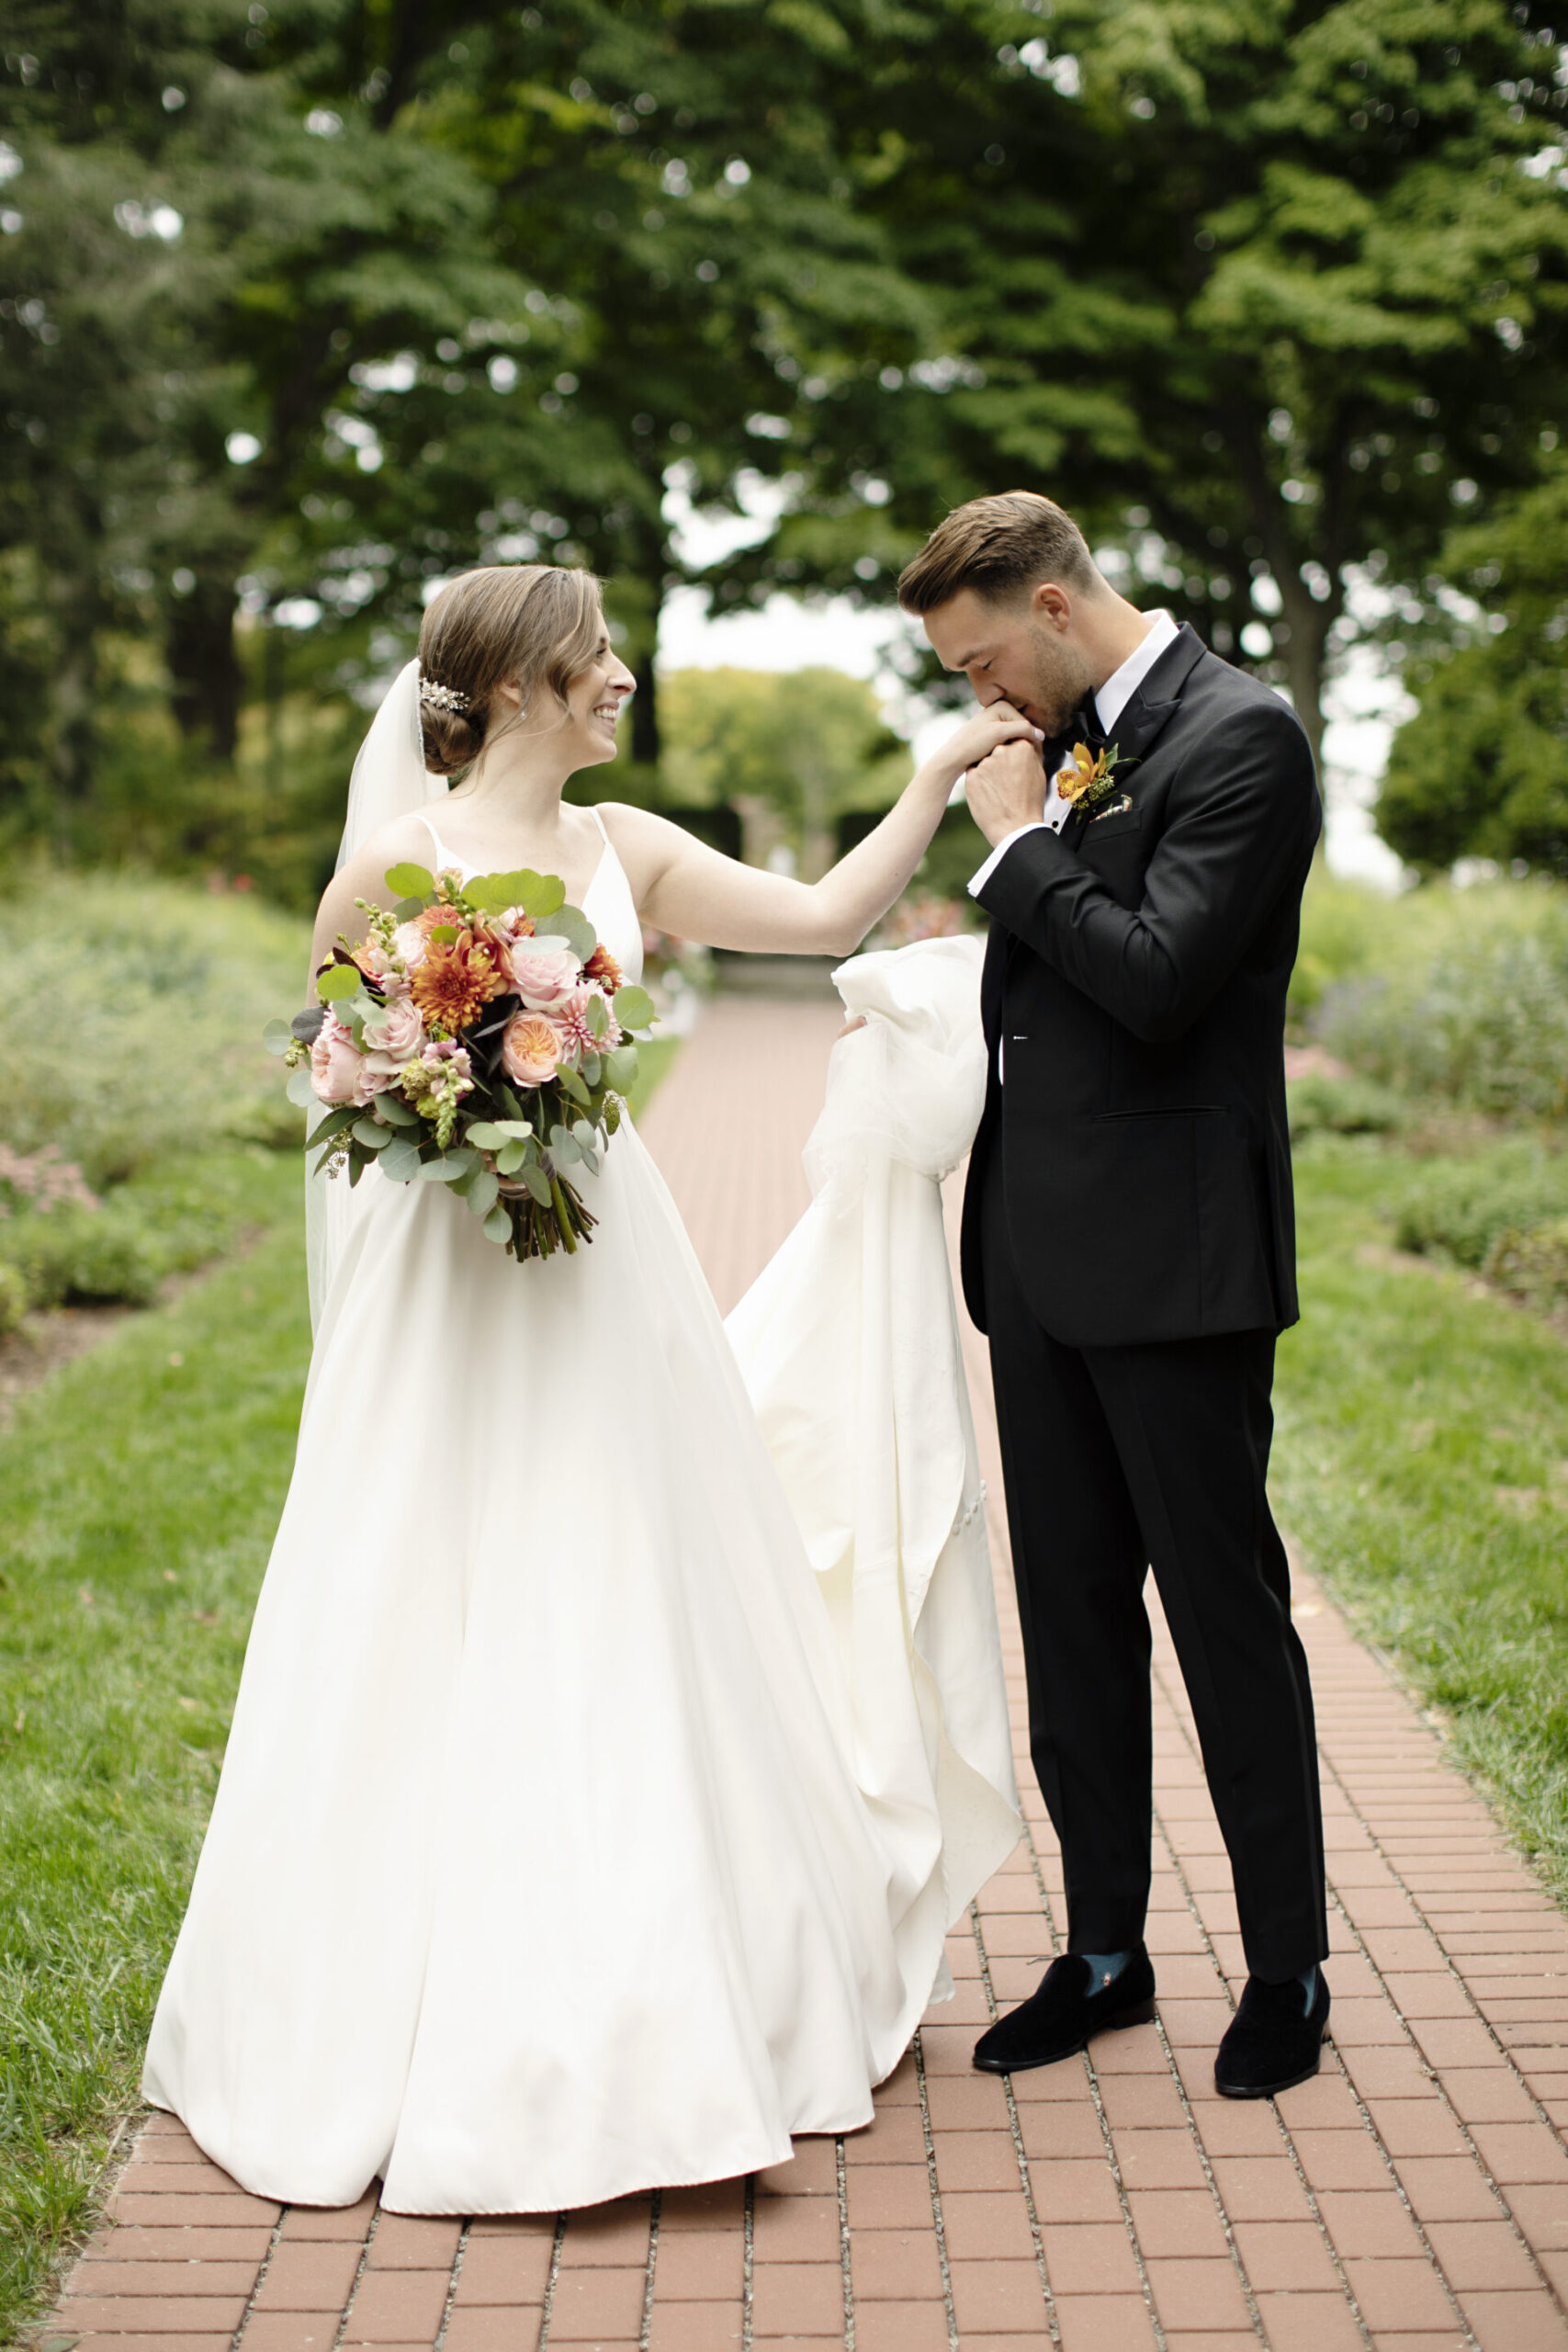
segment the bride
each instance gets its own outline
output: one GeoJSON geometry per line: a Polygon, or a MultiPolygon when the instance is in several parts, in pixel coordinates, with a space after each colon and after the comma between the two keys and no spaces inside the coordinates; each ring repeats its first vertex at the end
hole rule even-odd
{"type": "MultiPolygon", "coordinates": [[[[593,1244],[545,1263],[513,1265],[434,1184],[317,1180],[316,1334],[293,1479],[257,1608],[215,1810],[151,2036],[144,2088],[249,2190],[295,2203],[351,2203],[379,2176],[388,2208],[418,2213],[549,2211],[650,2187],[733,2177],[787,2159],[791,2134],[860,2127],[943,1973],[943,1933],[1015,1838],[1002,1719],[968,1739],[969,1758],[941,1709],[1002,1717],[993,1632],[950,1682],[915,1650],[910,1599],[876,1617],[822,1577],[821,1531],[801,1526],[787,1498],[847,1445],[842,1363],[811,1399],[810,1345],[773,1345],[807,1396],[772,1412],[793,1465],[781,1475],[671,1200],[628,1120],[595,1179],[593,1244]],[[905,1801],[910,1723],[935,1803],[905,1801]]],[[[563,802],[570,775],[611,760],[632,678],[613,651],[590,574],[539,566],[479,569],[449,583],[427,608],[418,653],[384,704],[355,775],[344,862],[316,922],[313,971],[395,864],[558,874],[628,978],[639,975],[641,922],[727,948],[848,954],[909,880],[962,770],[1030,727],[1005,708],[971,718],[863,842],[813,886],[736,864],[643,808],[563,802]]],[[[802,1329],[819,1336],[826,1298],[799,1299],[802,1329]]],[[[770,1312],[790,1318],[793,1276],[783,1275],[770,1312]]]]}

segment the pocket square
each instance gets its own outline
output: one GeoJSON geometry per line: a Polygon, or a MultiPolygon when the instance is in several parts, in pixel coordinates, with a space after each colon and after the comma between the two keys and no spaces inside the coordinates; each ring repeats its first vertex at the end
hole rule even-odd
{"type": "Polygon", "coordinates": [[[1093,815],[1090,820],[1091,824],[1102,821],[1107,818],[1127,812],[1133,806],[1132,795],[1124,792],[1122,796],[1093,815]]]}

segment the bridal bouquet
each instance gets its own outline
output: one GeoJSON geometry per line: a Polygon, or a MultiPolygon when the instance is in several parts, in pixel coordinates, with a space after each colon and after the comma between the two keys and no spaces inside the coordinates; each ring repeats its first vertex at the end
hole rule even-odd
{"type": "Polygon", "coordinates": [[[307,1151],[321,1148],[316,1172],[347,1170],[351,1184],[373,1163],[393,1180],[440,1182],[463,1199],[488,1236],[521,1260],[576,1249],[595,1225],[569,1171],[581,1166],[596,1172],[637,1069],[632,1033],[647,1030],[655,1016],[651,997],[627,984],[581,911],[567,905],[562,880],[526,870],[471,877],[403,863],[385,877],[399,901],[389,912],[360,899],[367,925],[357,944],[343,937],[317,975],[318,1003],[265,1029],[264,1042],[289,1066],[288,1097],[302,1107],[325,1106],[327,1114],[307,1137],[307,1151]]]}

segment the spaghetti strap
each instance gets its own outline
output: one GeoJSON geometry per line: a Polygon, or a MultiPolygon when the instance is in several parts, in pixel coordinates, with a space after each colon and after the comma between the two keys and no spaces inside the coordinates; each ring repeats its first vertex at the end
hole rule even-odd
{"type": "Polygon", "coordinates": [[[434,821],[428,815],[420,811],[421,819],[431,835],[435,855],[435,868],[438,873],[446,866],[456,862],[449,857],[440,838],[434,821]]]}
{"type": "Polygon", "coordinates": [[[592,815],[606,848],[611,847],[608,834],[600,809],[596,804],[589,804],[588,813],[592,815]]]}

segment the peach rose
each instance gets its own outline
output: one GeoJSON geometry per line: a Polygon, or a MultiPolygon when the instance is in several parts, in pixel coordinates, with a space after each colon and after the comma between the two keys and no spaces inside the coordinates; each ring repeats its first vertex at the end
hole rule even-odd
{"type": "Polygon", "coordinates": [[[556,1076],[562,1058],[563,1040],[554,1023],[539,1011],[523,1011],[513,1016],[502,1034],[502,1064],[513,1081],[525,1088],[541,1085],[556,1076]]]}
{"type": "Polygon", "coordinates": [[[337,1106],[362,1100],[361,1089],[363,1062],[348,1027],[329,1012],[310,1048],[311,1082],[320,1100],[330,1105],[337,1106]]]}
{"type": "Polygon", "coordinates": [[[580,986],[581,967],[570,950],[547,939],[540,941],[529,940],[513,941],[507,954],[513,985],[528,1009],[546,1012],[564,1003],[580,986]]]}

